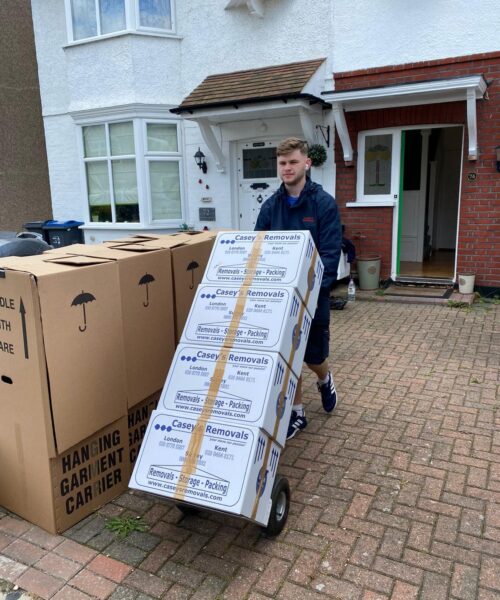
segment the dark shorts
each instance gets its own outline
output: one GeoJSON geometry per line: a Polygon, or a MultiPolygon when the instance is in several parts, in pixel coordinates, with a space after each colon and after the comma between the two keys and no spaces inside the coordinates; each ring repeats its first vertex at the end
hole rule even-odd
{"type": "Polygon", "coordinates": [[[316,311],[312,323],[304,358],[304,362],[309,364],[318,365],[324,362],[329,357],[329,348],[330,332],[329,328],[330,320],[330,312],[329,295],[325,294],[320,294],[316,311]]]}

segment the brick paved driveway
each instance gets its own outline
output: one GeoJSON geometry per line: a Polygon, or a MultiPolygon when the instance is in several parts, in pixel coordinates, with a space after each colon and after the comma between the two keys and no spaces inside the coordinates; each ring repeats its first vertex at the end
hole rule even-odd
{"type": "Polygon", "coordinates": [[[333,314],[331,347],[341,404],[331,417],[322,412],[312,376],[305,379],[308,429],[289,442],[278,469],[292,482],[292,507],[286,530],[274,541],[261,536],[259,528],[240,520],[206,512],[197,517],[184,517],[169,503],[137,493],[125,494],[60,537],[50,535],[0,510],[0,578],[49,599],[80,600],[97,597],[115,600],[245,598],[380,600],[385,599],[467,599],[491,600],[500,598],[500,415],[499,370],[500,306],[476,307],[469,311],[437,306],[359,302],[333,314]],[[129,512],[143,516],[150,526],[146,532],[135,532],[121,542],[104,526],[107,518],[129,512]]]}

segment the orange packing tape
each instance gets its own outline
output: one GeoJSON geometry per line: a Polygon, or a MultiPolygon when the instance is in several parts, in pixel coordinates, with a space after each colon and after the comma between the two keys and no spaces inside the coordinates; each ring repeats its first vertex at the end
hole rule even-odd
{"type": "MultiPolygon", "coordinates": [[[[174,495],[177,500],[184,500],[185,490],[180,487],[180,481],[187,481],[196,468],[205,430],[205,423],[211,416],[215,402],[223,377],[229,353],[223,351],[216,364],[213,376],[207,394],[205,403],[191,435],[189,444],[174,495]]],[[[233,347],[237,331],[244,309],[246,301],[246,290],[253,280],[260,255],[265,232],[258,232],[246,265],[246,276],[239,293],[232,319],[229,325],[227,334],[223,343],[223,347],[233,347]]]]}

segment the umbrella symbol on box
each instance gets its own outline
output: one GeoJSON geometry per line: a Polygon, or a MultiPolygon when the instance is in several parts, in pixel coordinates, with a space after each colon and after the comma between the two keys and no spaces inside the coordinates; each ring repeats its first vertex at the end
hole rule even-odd
{"type": "Polygon", "coordinates": [[[71,306],[77,306],[81,305],[83,310],[84,321],[83,328],[80,324],[79,329],[81,332],[85,331],[87,326],[86,321],[86,313],[85,304],[92,301],[97,300],[91,293],[85,292],[82,289],[82,293],[77,295],[72,301],[71,306]]]}
{"type": "Polygon", "coordinates": [[[149,287],[148,289],[149,284],[155,281],[155,279],[153,275],[146,273],[146,274],[142,276],[140,280],[138,285],[145,285],[146,287],[146,300],[145,304],[143,301],[143,306],[145,307],[149,306],[149,287]]]}
{"type": "Polygon", "coordinates": [[[188,265],[186,269],[187,271],[191,271],[191,272],[192,277],[191,284],[188,289],[193,289],[194,285],[194,270],[198,268],[199,268],[199,263],[195,261],[191,261],[188,265]]]}

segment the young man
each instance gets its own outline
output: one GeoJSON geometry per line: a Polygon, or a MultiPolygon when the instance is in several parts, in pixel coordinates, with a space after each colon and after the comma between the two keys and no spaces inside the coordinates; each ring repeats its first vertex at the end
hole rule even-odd
{"type": "MultiPolygon", "coordinates": [[[[306,142],[296,138],[288,138],[279,144],[277,148],[278,173],[283,183],[278,190],[263,204],[254,230],[309,230],[313,238],[325,268],[317,305],[312,324],[304,359],[309,368],[316,374],[318,379],[317,386],[320,393],[323,407],[326,412],[331,412],[337,404],[337,395],[332,375],[328,365],[330,308],[329,303],[330,291],[336,280],[342,240],[341,225],[337,208],[334,198],[324,191],[321,186],[312,182],[307,176],[312,161],[308,158],[308,147],[306,142]]],[[[307,421],[302,403],[301,376],[294,401],[287,437],[288,440],[307,426],[307,421]]]]}

